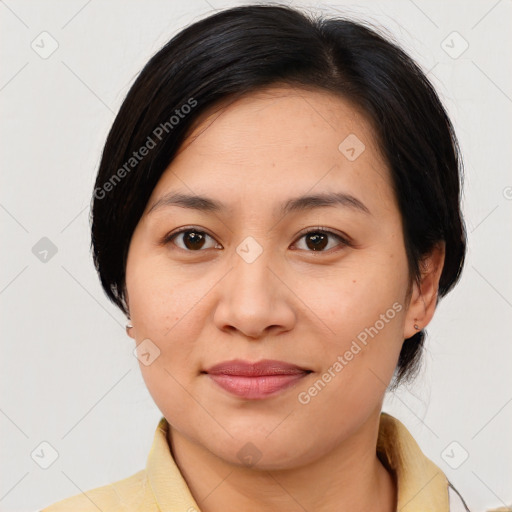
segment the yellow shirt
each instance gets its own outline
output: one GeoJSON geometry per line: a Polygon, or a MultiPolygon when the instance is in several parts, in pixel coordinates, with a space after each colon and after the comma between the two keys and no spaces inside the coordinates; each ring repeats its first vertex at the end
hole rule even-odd
{"type": "MultiPolygon", "coordinates": [[[[60,501],[42,510],[41,512],[123,512],[135,511],[154,512],[200,512],[200,508],[195,501],[172,455],[167,441],[168,425],[166,418],[162,417],[155,432],[154,439],[147,461],[146,468],[127,478],[60,501]]],[[[401,422],[389,414],[381,412],[377,449],[383,463],[395,472],[398,485],[398,512],[447,512],[457,510],[465,510],[462,506],[459,498],[454,495],[444,474],[434,463],[423,454],[413,437],[401,422]]]]}

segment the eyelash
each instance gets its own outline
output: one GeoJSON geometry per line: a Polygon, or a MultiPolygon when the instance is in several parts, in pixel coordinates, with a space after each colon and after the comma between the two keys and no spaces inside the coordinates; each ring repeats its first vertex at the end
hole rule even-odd
{"type": "MultiPolygon", "coordinates": [[[[312,228],[308,228],[300,232],[296,243],[305,236],[311,233],[329,235],[336,238],[342,243],[338,244],[343,247],[353,247],[353,244],[348,237],[333,232],[323,227],[320,226],[312,228]]],[[[196,226],[186,226],[178,231],[172,232],[164,236],[161,242],[164,245],[166,245],[174,240],[178,235],[188,232],[194,232],[208,236],[214,240],[213,236],[212,236],[205,231],[197,228],[196,226]]],[[[334,249],[332,248],[326,251],[324,250],[320,251],[306,250],[306,252],[314,253],[327,253],[336,252],[341,249],[336,249],[337,245],[334,249]]],[[[190,253],[195,252],[204,252],[204,249],[200,249],[196,251],[186,249],[176,246],[177,249],[190,253]]]]}

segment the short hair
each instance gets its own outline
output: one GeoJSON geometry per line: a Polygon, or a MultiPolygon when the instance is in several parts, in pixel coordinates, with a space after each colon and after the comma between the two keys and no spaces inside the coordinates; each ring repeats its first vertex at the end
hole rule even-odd
{"type": "MultiPolygon", "coordinates": [[[[223,10],[191,24],[177,34],[147,62],[130,89],[113,123],[105,144],[95,184],[91,210],[91,240],[94,262],[106,295],[129,317],[126,299],[125,271],[130,240],[154,188],[201,114],[215,105],[276,84],[294,86],[330,92],[360,108],[370,121],[380,149],[391,171],[392,184],[402,219],[404,240],[411,279],[419,279],[421,260],[442,240],[445,244],[445,260],[439,284],[439,297],[444,296],[459,279],[465,258],[466,234],[460,208],[460,190],[462,183],[462,159],[452,124],[434,88],[420,68],[398,45],[363,23],[343,18],[314,15],[281,5],[246,5],[223,10]]],[[[425,333],[421,331],[403,342],[395,374],[395,385],[414,376],[419,368],[425,333]]]]}

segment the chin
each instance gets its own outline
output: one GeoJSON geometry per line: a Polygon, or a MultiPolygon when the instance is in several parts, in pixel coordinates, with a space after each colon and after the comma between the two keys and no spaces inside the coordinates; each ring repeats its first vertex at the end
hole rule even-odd
{"type": "Polygon", "coordinates": [[[273,470],[286,470],[298,467],[312,462],[329,449],[309,445],[304,442],[304,435],[295,439],[285,432],[267,434],[267,428],[264,434],[261,430],[257,433],[250,434],[246,431],[227,430],[234,436],[228,440],[213,443],[211,437],[204,441],[204,445],[211,453],[230,464],[251,469],[264,471],[273,470]]]}

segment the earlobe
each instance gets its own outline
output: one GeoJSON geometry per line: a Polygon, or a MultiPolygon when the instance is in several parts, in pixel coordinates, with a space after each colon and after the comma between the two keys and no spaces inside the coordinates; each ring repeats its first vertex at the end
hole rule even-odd
{"type": "Polygon", "coordinates": [[[445,242],[439,242],[425,258],[420,263],[420,269],[421,275],[419,281],[414,282],[404,327],[404,339],[409,338],[426,327],[431,320],[434,314],[438,299],[439,282],[444,264],[445,252],[445,242]]]}
{"type": "Polygon", "coordinates": [[[127,324],[126,325],[126,334],[130,337],[134,339],[136,338],[132,332],[133,326],[129,323],[127,324]]]}

